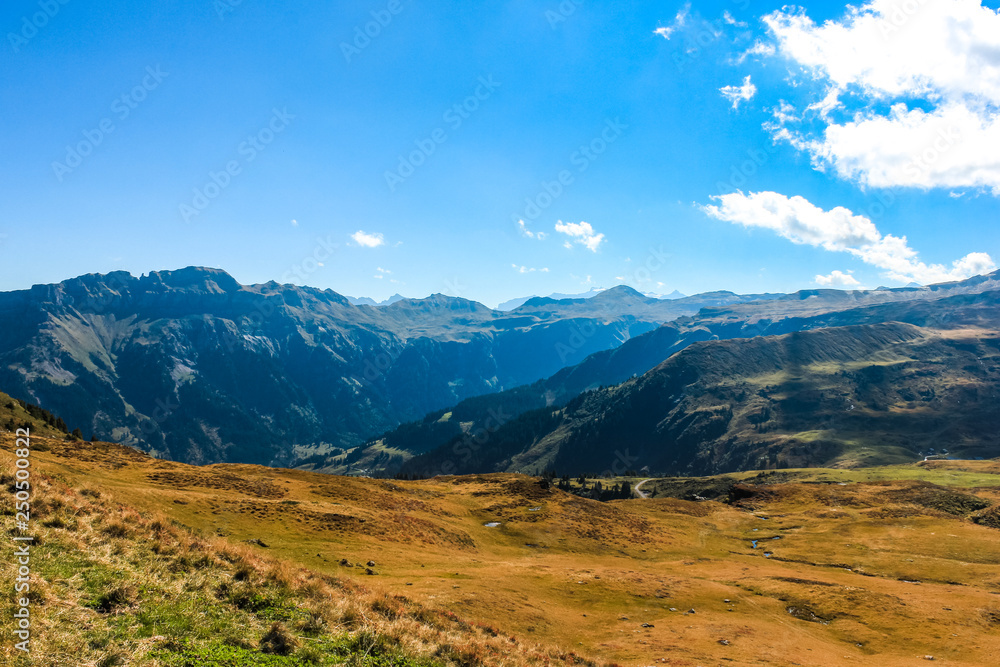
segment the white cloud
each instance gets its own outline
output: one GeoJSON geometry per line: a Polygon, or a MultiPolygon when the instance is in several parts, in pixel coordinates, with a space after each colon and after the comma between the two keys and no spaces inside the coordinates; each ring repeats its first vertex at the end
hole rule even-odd
{"type": "Polygon", "coordinates": [[[527,228],[526,223],[522,220],[518,220],[518,225],[520,233],[525,237],[540,240],[545,240],[548,235],[544,232],[533,232],[527,228]]]}
{"type": "Polygon", "coordinates": [[[996,265],[988,254],[979,252],[971,253],[956,261],[949,267],[939,264],[928,265],[918,260],[918,252],[910,247],[906,238],[881,234],[869,218],[855,214],[843,207],[837,207],[829,211],[824,211],[801,196],[789,197],[775,192],[737,193],[711,197],[719,203],[701,207],[704,212],[717,219],[745,226],[769,229],[794,243],[816,246],[829,251],[846,252],[873,266],[883,269],[889,278],[903,283],[913,281],[925,284],[958,280],[996,270],[996,265]]]}
{"type": "Polygon", "coordinates": [[[566,235],[571,238],[563,244],[566,248],[571,248],[574,243],[581,245],[596,253],[601,243],[605,241],[605,237],[603,233],[596,233],[591,224],[586,222],[574,223],[565,223],[559,220],[555,226],[555,231],[566,235]]]}
{"type": "Polygon", "coordinates": [[[748,101],[753,98],[757,91],[756,86],[751,81],[751,76],[747,74],[741,86],[726,86],[719,89],[723,96],[727,98],[732,104],[733,108],[737,109],[741,101],[748,101]]]}
{"type": "Polygon", "coordinates": [[[669,26],[657,28],[654,33],[668,40],[677,29],[685,26],[691,5],[688,3],[676,14],[673,23],[669,26]]]}
{"type": "Polygon", "coordinates": [[[886,98],[917,95],[934,99],[985,98],[997,103],[1000,98],[1000,14],[982,5],[980,0],[925,0],[909,13],[903,10],[898,0],[873,0],[849,11],[844,19],[818,25],[803,12],[784,9],[769,14],[762,19],[776,39],[781,53],[822,76],[841,91],[857,85],[870,95],[886,98]]]}
{"type": "Polygon", "coordinates": [[[783,100],[779,100],[779,106],[771,110],[771,112],[779,125],[784,125],[790,123],[800,122],[802,118],[797,115],[795,107],[783,100]]]}
{"type": "Polygon", "coordinates": [[[727,9],[723,13],[723,19],[725,23],[738,27],[747,27],[747,23],[740,21],[736,20],[731,13],[727,9]]]}
{"type": "Polygon", "coordinates": [[[776,53],[776,48],[774,45],[758,40],[748,49],[744,52],[735,60],[736,64],[742,64],[748,57],[753,56],[767,57],[772,56],[776,53]]]}
{"type": "Polygon", "coordinates": [[[299,224],[297,220],[296,219],[292,219],[291,221],[291,225],[294,227],[298,227],[299,224]]]}
{"type": "Polygon", "coordinates": [[[379,233],[370,233],[359,230],[350,236],[358,246],[373,248],[383,245],[385,243],[383,234],[379,233]]]}
{"type": "Polygon", "coordinates": [[[826,276],[820,275],[815,275],[815,282],[820,285],[825,286],[855,286],[860,285],[860,282],[852,276],[850,270],[846,273],[836,270],[826,276]]]}
{"type": "Polygon", "coordinates": [[[385,269],[381,267],[376,267],[376,273],[373,277],[374,279],[378,279],[380,280],[388,278],[389,282],[395,284],[404,284],[390,276],[394,273],[390,270],[385,269]]]}
{"type": "Polygon", "coordinates": [[[825,90],[809,109],[817,113],[825,128],[811,135],[787,130],[782,119],[768,128],[779,138],[810,154],[818,168],[831,167],[841,177],[872,187],[961,188],[987,188],[1000,195],[1000,12],[983,6],[980,0],[925,0],[902,4],[897,0],[871,0],[865,5],[850,8],[843,19],[817,24],[802,10],[785,8],[762,17],[780,54],[808,70],[825,90]],[[831,114],[843,106],[844,117],[836,121],[831,114]]]}
{"type": "Polygon", "coordinates": [[[843,107],[838,89],[830,88],[824,98],[808,106],[806,111],[815,111],[819,112],[820,117],[827,120],[832,112],[843,107]]]}
{"type": "Polygon", "coordinates": [[[909,109],[902,103],[893,106],[887,116],[868,115],[840,125],[833,124],[828,127],[822,140],[808,143],[808,148],[818,162],[830,164],[841,177],[856,180],[866,185],[885,188],[897,186],[923,188],[989,187],[1000,193],[1000,117],[987,121],[961,104],[953,104],[928,112],[918,109],[909,109]]]}
{"type": "Polygon", "coordinates": [[[526,266],[520,266],[516,264],[512,264],[512,268],[513,268],[519,273],[524,274],[537,272],[548,273],[550,269],[546,268],[542,268],[538,269],[534,268],[530,268],[526,266]]]}

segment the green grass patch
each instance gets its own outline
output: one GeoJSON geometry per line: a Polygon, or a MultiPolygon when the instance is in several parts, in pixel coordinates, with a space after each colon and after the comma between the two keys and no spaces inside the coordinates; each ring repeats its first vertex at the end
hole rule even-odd
{"type": "Polygon", "coordinates": [[[353,667],[438,667],[446,663],[428,658],[415,658],[404,654],[389,640],[381,636],[363,632],[357,635],[308,641],[291,655],[277,655],[265,653],[260,649],[223,643],[218,641],[203,643],[184,641],[171,647],[154,651],[151,655],[168,667],[305,667],[335,665],[347,665],[353,667]]]}

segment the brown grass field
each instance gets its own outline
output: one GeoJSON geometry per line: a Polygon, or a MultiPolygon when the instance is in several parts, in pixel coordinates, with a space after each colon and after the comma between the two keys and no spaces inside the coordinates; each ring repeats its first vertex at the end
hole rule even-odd
{"type": "MultiPolygon", "coordinates": [[[[366,624],[378,599],[420,612],[389,614],[376,629],[394,634],[396,643],[433,664],[518,664],[725,665],[912,665],[926,662],[972,667],[1000,664],[1000,468],[997,461],[937,461],[875,469],[782,471],[773,484],[747,473],[733,477],[743,483],[729,503],[660,497],[599,503],[546,487],[535,478],[506,474],[396,481],[327,476],[308,472],[228,465],[196,467],[154,459],[117,445],[33,437],[33,473],[50,479],[32,502],[52,514],[53,493],[80,518],[77,525],[50,519],[36,557],[71,562],[101,545],[110,560],[128,542],[156,543],[157,530],[169,530],[177,549],[197,544],[232,557],[214,556],[214,586],[238,576],[230,560],[253,564],[254,577],[278,570],[298,602],[347,632],[358,628],[342,623],[345,605],[358,605],[366,624]],[[115,543],[101,527],[108,520],[135,527],[115,543]],[[453,627],[424,622],[427,615],[459,624],[453,627]],[[465,657],[440,647],[467,644],[465,657]]],[[[103,647],[86,633],[110,614],[80,602],[80,577],[69,564],[40,585],[49,602],[36,608],[41,642],[54,655],[82,655],[80,664],[201,664],[158,661],[156,647],[172,640],[153,625],[111,632],[103,647]],[[115,651],[126,661],[107,660],[115,651]]],[[[147,600],[140,586],[113,612],[118,617],[141,616],[147,600]]],[[[242,619],[255,641],[269,629],[269,617],[242,619]]],[[[0,565],[4,582],[13,579],[10,542],[4,540],[0,565]]],[[[3,472],[12,470],[13,436],[1,435],[3,472]]],[[[7,613],[2,656],[13,662],[7,613]]],[[[294,642],[309,640],[290,619],[285,621],[294,642]]],[[[12,524],[10,493],[3,484],[5,520],[12,524]]]]}

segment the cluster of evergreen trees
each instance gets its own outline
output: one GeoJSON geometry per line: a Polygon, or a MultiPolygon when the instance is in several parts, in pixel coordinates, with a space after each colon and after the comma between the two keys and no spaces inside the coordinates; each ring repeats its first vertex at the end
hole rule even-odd
{"type": "MultiPolygon", "coordinates": [[[[588,475],[580,475],[576,481],[578,486],[573,486],[569,475],[564,475],[556,483],[557,473],[552,470],[544,473],[543,478],[556,485],[559,489],[570,493],[602,502],[619,499],[628,499],[632,497],[632,486],[627,482],[623,481],[616,484],[610,484],[606,486],[599,480],[590,485],[588,475]]],[[[626,476],[638,476],[634,471],[626,471],[626,476]]]]}
{"type": "MultiPolygon", "coordinates": [[[[598,479],[591,484],[590,480],[595,476],[581,475],[576,479],[577,486],[572,486],[570,475],[564,475],[560,479],[554,470],[546,471],[541,475],[542,479],[562,490],[583,497],[604,502],[619,499],[629,499],[633,497],[633,492],[631,484],[625,481],[606,485],[598,479]]],[[[394,475],[395,480],[412,481],[428,478],[425,474],[400,472],[394,475]]],[[[626,471],[626,476],[638,477],[638,473],[633,470],[626,471]]]]}
{"type": "MultiPolygon", "coordinates": [[[[75,439],[82,439],[82,434],[79,428],[74,429],[71,433],[67,425],[61,417],[57,417],[43,408],[20,399],[12,399],[34,419],[42,422],[50,427],[75,439]]],[[[18,425],[12,416],[4,425],[7,430],[12,432],[19,428],[30,428],[34,425],[27,419],[18,425]]],[[[8,402],[5,407],[9,410],[15,410],[15,402],[8,402]]],[[[92,437],[90,441],[95,441],[96,437],[92,437]]]]}
{"type": "MultiPolygon", "coordinates": [[[[19,399],[15,399],[18,404],[33,418],[44,423],[60,432],[68,434],[69,430],[63,419],[40,407],[19,399]]],[[[7,408],[13,410],[16,406],[12,403],[7,403],[7,408]]]]}

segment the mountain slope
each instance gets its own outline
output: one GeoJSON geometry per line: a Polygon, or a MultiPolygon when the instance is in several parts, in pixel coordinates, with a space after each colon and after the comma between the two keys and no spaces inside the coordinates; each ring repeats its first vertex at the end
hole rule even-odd
{"type": "MultiPolygon", "coordinates": [[[[100,468],[116,468],[139,495],[162,491],[134,474],[156,461],[127,448],[101,443],[78,444],[32,435],[33,487],[27,589],[19,589],[28,606],[21,607],[10,594],[0,603],[4,641],[0,655],[10,667],[45,665],[184,667],[299,667],[347,665],[362,667],[459,667],[467,665],[585,665],[597,667],[598,663],[568,651],[540,647],[482,623],[470,623],[448,609],[429,606],[373,583],[372,568],[357,568],[359,577],[343,567],[336,573],[268,554],[270,535],[247,542],[204,533],[169,516],[169,504],[139,509],[97,482],[100,468]],[[18,651],[15,615],[25,608],[30,614],[29,652],[18,651]]],[[[13,434],[0,434],[0,485],[5,493],[14,491],[13,434]]],[[[10,540],[5,540],[0,575],[11,582],[18,578],[19,563],[10,540]]],[[[246,498],[257,498],[275,485],[256,483],[241,485],[246,498]]],[[[203,471],[191,468],[187,476],[197,478],[203,471]]],[[[188,502],[176,496],[173,508],[188,502]]]]}
{"type": "Polygon", "coordinates": [[[779,336],[694,343],[642,376],[613,387],[584,393],[561,408],[542,408],[509,421],[471,448],[463,437],[404,463],[402,472],[421,475],[472,471],[555,469],[562,472],[623,472],[615,467],[648,468],[654,472],[706,474],[745,469],[816,465],[863,465],[905,461],[944,449],[964,458],[1000,456],[996,434],[1000,428],[1000,335],[996,329],[933,330],[899,323],[828,328],[779,336]]]}

